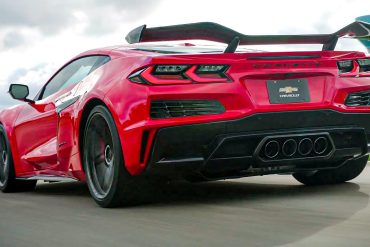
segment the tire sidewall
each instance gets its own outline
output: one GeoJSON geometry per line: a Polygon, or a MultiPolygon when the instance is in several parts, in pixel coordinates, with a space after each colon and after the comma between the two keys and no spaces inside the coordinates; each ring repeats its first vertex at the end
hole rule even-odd
{"type": "Polygon", "coordinates": [[[15,174],[13,164],[13,159],[10,147],[10,145],[5,128],[3,127],[5,126],[0,125],[0,132],[2,136],[0,138],[4,138],[5,143],[7,151],[8,159],[7,163],[8,167],[7,172],[8,170],[8,174],[6,174],[6,179],[2,186],[0,183],[0,190],[5,191],[6,191],[8,187],[11,180],[14,180],[15,176],[15,174]]]}
{"type": "Polygon", "coordinates": [[[93,109],[88,116],[84,131],[83,154],[83,160],[86,177],[87,184],[89,188],[91,194],[94,199],[100,206],[105,207],[112,204],[117,198],[117,191],[121,186],[118,184],[125,179],[129,179],[126,171],[124,167],[124,163],[122,149],[118,132],[115,123],[111,114],[106,107],[98,105],[93,109]],[[86,141],[87,139],[87,130],[90,124],[92,119],[95,114],[100,114],[106,121],[108,126],[111,133],[113,145],[114,153],[114,166],[113,179],[112,184],[107,194],[103,197],[99,196],[93,184],[92,180],[92,176],[90,173],[90,168],[87,166],[91,164],[88,162],[86,141]]]}

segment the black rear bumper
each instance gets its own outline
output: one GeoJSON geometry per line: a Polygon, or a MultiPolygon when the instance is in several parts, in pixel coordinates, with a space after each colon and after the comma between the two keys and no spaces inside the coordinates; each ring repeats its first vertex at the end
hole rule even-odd
{"type": "Polygon", "coordinates": [[[370,114],[342,113],[330,110],[318,110],[316,111],[300,111],[256,114],[242,119],[236,120],[170,127],[160,129],[157,133],[152,147],[151,154],[147,168],[148,172],[174,177],[180,177],[197,174],[210,178],[237,177],[307,170],[329,169],[340,166],[346,161],[368,154],[368,136],[370,136],[370,114]],[[309,143],[308,138],[315,146],[318,139],[323,143],[327,143],[325,150],[316,151],[313,146],[310,152],[300,152],[301,142],[309,143]],[[267,155],[270,147],[271,142],[278,147],[279,151],[276,155],[267,155]],[[286,143],[291,143],[290,152],[283,152],[288,150],[286,143]]]}

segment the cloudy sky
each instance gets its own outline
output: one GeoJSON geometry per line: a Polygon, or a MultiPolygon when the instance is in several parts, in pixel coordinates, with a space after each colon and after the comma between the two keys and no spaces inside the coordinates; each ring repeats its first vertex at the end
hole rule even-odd
{"type": "MultiPolygon", "coordinates": [[[[150,26],[168,25],[202,21],[214,21],[246,34],[287,34],[310,33],[331,33],[352,22],[356,17],[370,14],[370,5],[367,0],[337,0],[333,1],[313,0],[306,1],[288,0],[264,0],[254,1],[230,0],[226,1],[204,0],[189,0],[183,1],[165,0],[28,0],[0,0],[0,108],[17,103],[7,93],[9,83],[19,83],[28,84],[31,88],[31,93],[35,94],[53,73],[68,60],[79,53],[89,49],[125,43],[124,36],[133,28],[143,24],[150,26]]],[[[339,49],[366,50],[356,42],[344,41],[339,45],[339,49]]]]}

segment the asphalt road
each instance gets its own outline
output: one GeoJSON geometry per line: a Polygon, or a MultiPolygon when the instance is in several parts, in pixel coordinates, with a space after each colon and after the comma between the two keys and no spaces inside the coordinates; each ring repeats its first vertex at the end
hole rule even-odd
{"type": "Polygon", "coordinates": [[[11,194],[0,194],[0,247],[17,247],[66,246],[70,247],[87,246],[119,246],[123,247],[136,246],[177,246],[261,246],[265,247],[272,246],[370,246],[370,208],[369,204],[370,186],[370,165],[362,175],[350,183],[335,186],[313,187],[302,186],[289,176],[268,176],[199,184],[177,183],[166,186],[157,193],[146,195],[148,203],[137,207],[114,209],[104,209],[97,207],[90,197],[86,185],[78,183],[40,184],[35,192],[11,194]]]}

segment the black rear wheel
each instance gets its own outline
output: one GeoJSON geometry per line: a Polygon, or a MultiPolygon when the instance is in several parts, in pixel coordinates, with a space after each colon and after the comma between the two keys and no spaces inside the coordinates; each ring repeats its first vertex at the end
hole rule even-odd
{"type": "Polygon", "coordinates": [[[0,190],[3,192],[10,192],[29,191],[34,190],[36,185],[37,181],[28,181],[16,180],[15,175],[15,171],[11,152],[9,143],[6,132],[3,126],[0,124],[0,190]]]}
{"type": "Polygon", "coordinates": [[[298,181],[306,185],[323,185],[343,183],[347,181],[351,180],[359,176],[366,166],[368,161],[369,156],[365,156],[358,159],[349,161],[343,165],[338,168],[334,169],[318,171],[313,173],[298,173],[292,175],[298,181]]]}
{"type": "Polygon", "coordinates": [[[108,109],[103,106],[96,106],[89,115],[84,132],[83,153],[83,160],[85,168],[87,183],[91,194],[97,204],[103,207],[116,207],[122,205],[132,204],[135,191],[136,180],[128,174],[125,168],[121,145],[117,129],[113,119],[108,109]]]}

